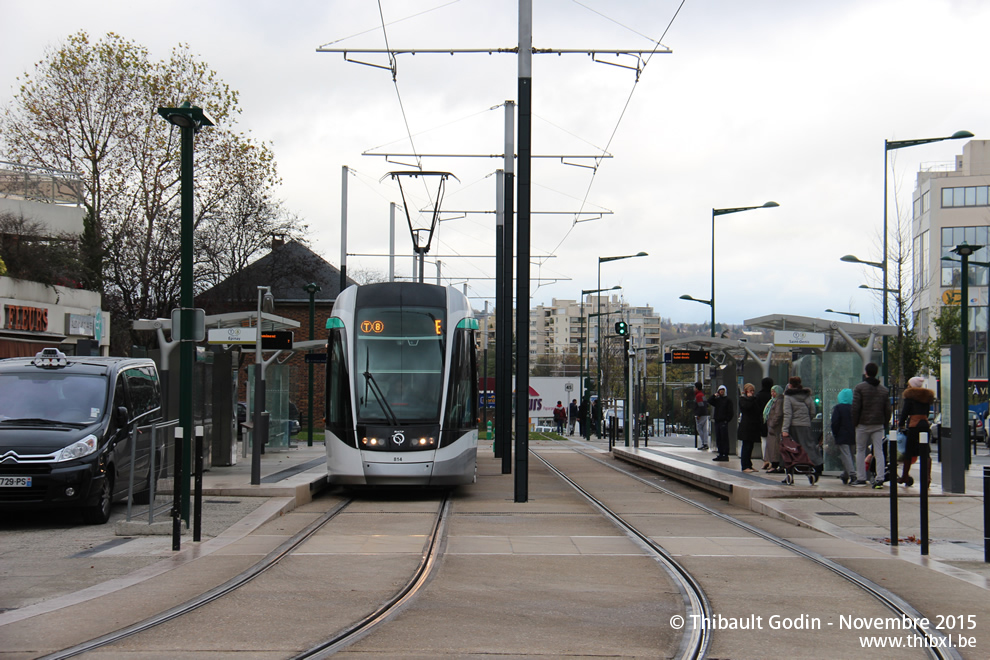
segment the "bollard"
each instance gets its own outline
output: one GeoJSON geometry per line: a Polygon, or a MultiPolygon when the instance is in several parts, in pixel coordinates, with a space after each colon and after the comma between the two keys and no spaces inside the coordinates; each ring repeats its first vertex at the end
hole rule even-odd
{"type": "Polygon", "coordinates": [[[927,476],[930,471],[930,444],[928,432],[919,432],[919,463],[921,472],[919,479],[921,488],[920,499],[920,521],[921,555],[926,557],[929,553],[929,534],[928,489],[927,476]]]}
{"type": "Polygon", "coordinates": [[[204,452],[203,441],[204,431],[203,426],[195,426],[195,470],[194,493],[194,519],[193,542],[201,542],[202,510],[203,488],[203,476],[204,452]]]}
{"type": "Polygon", "coordinates": [[[984,466],[983,477],[984,477],[983,484],[984,487],[983,494],[984,505],[985,563],[990,563],[990,505],[987,498],[988,488],[990,485],[990,466],[984,466]]]}
{"type": "Polygon", "coordinates": [[[893,436],[888,435],[887,440],[887,447],[888,461],[887,476],[890,492],[890,546],[898,546],[898,520],[897,497],[897,456],[896,429],[892,431],[893,436]]]}
{"type": "Polygon", "coordinates": [[[183,429],[179,427],[174,428],[175,440],[173,448],[174,454],[174,470],[173,491],[172,495],[173,499],[172,514],[173,521],[172,532],[172,551],[179,551],[181,542],[181,512],[182,468],[182,439],[183,429]]]}

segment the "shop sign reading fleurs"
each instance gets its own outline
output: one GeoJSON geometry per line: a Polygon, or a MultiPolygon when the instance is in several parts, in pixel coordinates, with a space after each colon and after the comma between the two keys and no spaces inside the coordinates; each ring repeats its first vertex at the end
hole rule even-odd
{"type": "Polygon", "coordinates": [[[48,329],[48,309],[42,308],[5,304],[4,327],[9,330],[19,330],[39,332],[46,332],[48,329]]]}

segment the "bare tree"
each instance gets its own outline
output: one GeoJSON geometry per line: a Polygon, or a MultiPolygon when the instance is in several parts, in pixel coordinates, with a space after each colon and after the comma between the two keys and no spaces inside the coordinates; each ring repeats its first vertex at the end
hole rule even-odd
{"type": "Polygon", "coordinates": [[[33,71],[22,75],[18,92],[0,119],[0,137],[10,160],[81,173],[86,217],[81,247],[91,287],[102,292],[117,324],[136,318],[162,316],[177,303],[180,287],[180,197],[179,132],[157,115],[158,107],[175,107],[186,101],[204,108],[217,125],[196,135],[195,148],[195,193],[196,291],[202,290],[245,264],[267,246],[272,232],[294,237],[304,230],[298,220],[286,214],[272,193],[279,182],[271,149],[234,130],[239,97],[183,45],[177,46],[166,61],[153,62],[146,49],[113,33],[94,43],[81,30],[56,49],[49,49],[33,71]]]}

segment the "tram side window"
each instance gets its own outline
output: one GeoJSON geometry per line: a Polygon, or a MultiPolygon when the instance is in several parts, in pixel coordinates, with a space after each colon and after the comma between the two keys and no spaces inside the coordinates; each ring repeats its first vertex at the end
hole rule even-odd
{"type": "Polygon", "coordinates": [[[455,333],[452,360],[446,424],[446,428],[473,428],[477,422],[476,362],[472,330],[457,329],[455,333]]]}
{"type": "Polygon", "coordinates": [[[335,329],[330,332],[329,341],[329,356],[327,370],[327,427],[333,431],[339,437],[346,440],[344,431],[352,426],[349,401],[349,383],[345,360],[342,335],[340,330],[335,329]]]}

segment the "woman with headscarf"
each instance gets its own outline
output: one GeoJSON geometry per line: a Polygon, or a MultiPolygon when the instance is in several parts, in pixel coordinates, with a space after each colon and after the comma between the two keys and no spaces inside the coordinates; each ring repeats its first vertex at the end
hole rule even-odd
{"type": "MultiPolygon", "coordinates": [[[[903,402],[898,420],[898,430],[905,433],[907,440],[904,453],[897,457],[903,464],[901,477],[897,479],[899,483],[911,485],[913,481],[909,474],[911,466],[919,455],[919,436],[921,432],[930,433],[930,427],[928,417],[931,405],[935,398],[935,393],[931,390],[924,387],[924,378],[915,376],[908,381],[908,388],[903,391],[902,396],[903,402]]],[[[925,477],[924,487],[928,488],[930,481],[930,462],[925,477]]]]}
{"type": "Polygon", "coordinates": [[[809,459],[815,466],[814,482],[818,481],[823,469],[823,458],[821,447],[811,433],[811,421],[816,414],[815,404],[810,389],[803,387],[800,376],[792,376],[788,381],[788,386],[784,394],[784,416],[781,437],[792,437],[805,451],[809,459]]]}
{"type": "Polygon", "coordinates": [[[840,391],[837,397],[837,405],[833,407],[831,414],[831,430],[843,467],[843,471],[840,477],[843,484],[857,481],[857,473],[853,456],[855,445],[855,427],[852,421],[852,406],[853,394],[852,389],[847,388],[840,391]]]}
{"type": "Polygon", "coordinates": [[[763,417],[767,425],[767,439],[764,452],[764,460],[770,463],[770,468],[765,472],[775,474],[784,472],[780,465],[780,439],[782,431],[783,417],[783,387],[779,385],[772,385],[771,390],[771,399],[764,408],[763,417]]]}

